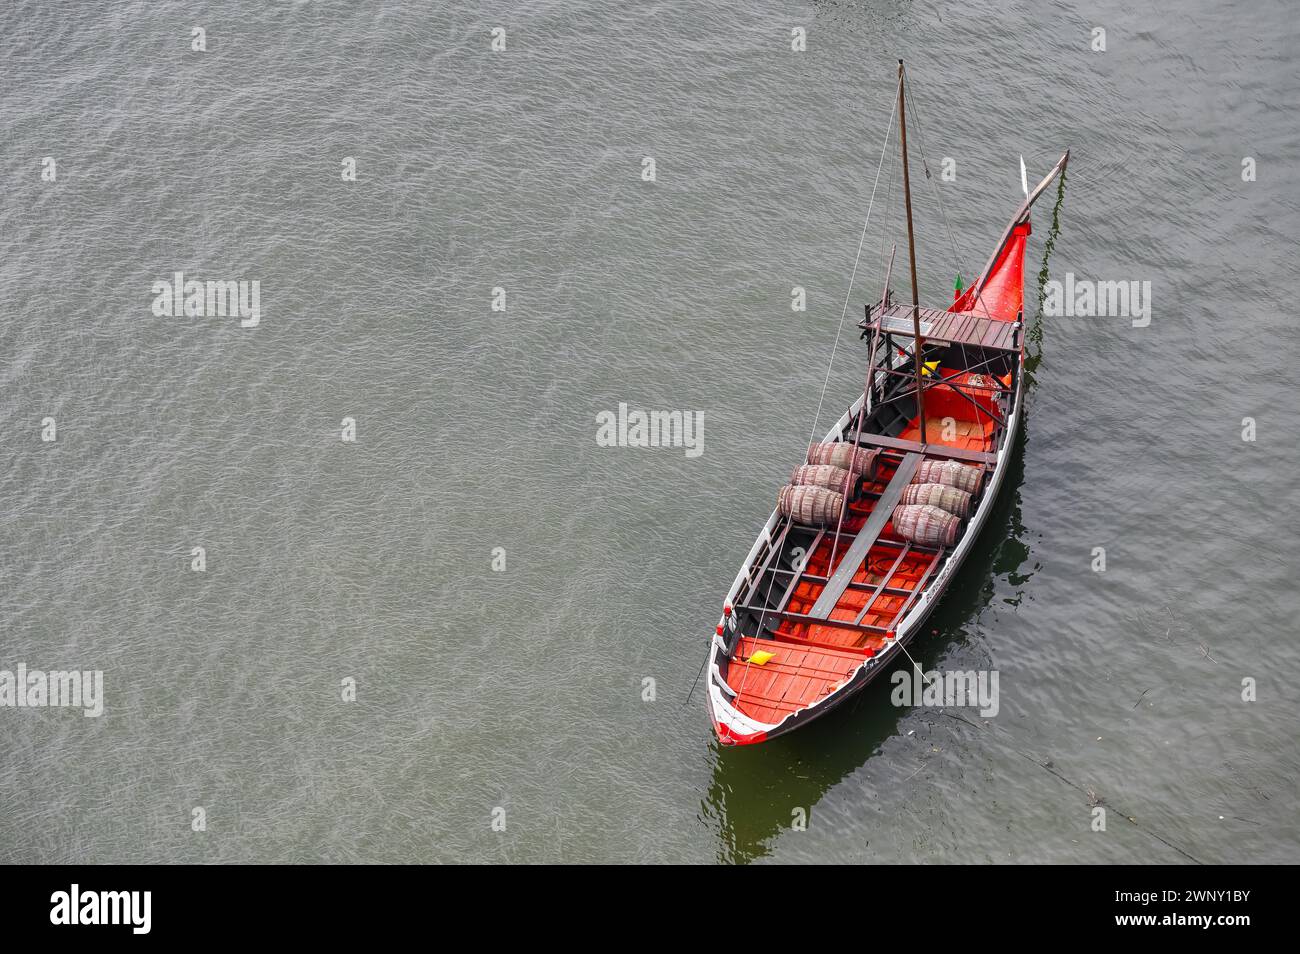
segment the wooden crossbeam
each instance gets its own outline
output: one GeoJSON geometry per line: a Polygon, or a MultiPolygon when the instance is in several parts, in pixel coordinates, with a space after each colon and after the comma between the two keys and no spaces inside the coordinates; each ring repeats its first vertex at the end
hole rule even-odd
{"type": "Polygon", "coordinates": [[[757,614],[762,614],[768,618],[808,624],[823,625],[851,630],[861,633],[884,635],[889,631],[882,627],[863,624],[856,624],[851,621],[835,619],[820,619],[807,614],[800,614],[787,611],[778,611],[754,605],[738,605],[734,608],[739,611],[747,611],[757,614]]]}
{"type": "Polygon", "coordinates": [[[757,590],[773,561],[782,550],[785,542],[793,525],[792,521],[787,519],[778,538],[770,541],[768,551],[757,575],[749,581],[749,585],[741,602],[750,602],[757,594],[757,590]]]}
{"type": "Polygon", "coordinates": [[[888,629],[893,630],[909,609],[916,598],[924,589],[925,585],[935,569],[942,561],[944,552],[942,548],[927,567],[922,576],[918,581],[909,597],[908,597],[890,623],[888,629]]]}
{"type": "Polygon", "coordinates": [[[942,458],[978,463],[996,463],[998,455],[994,453],[973,451],[940,444],[924,443],[873,434],[863,434],[861,438],[862,443],[929,457],[942,458]]]}
{"type": "MultiPolygon", "coordinates": [[[[913,593],[913,589],[885,586],[881,591],[884,595],[889,595],[905,597],[913,593]]],[[[879,586],[867,583],[851,582],[848,587],[848,591],[855,591],[874,592],[879,586]]],[[[801,578],[801,582],[814,583],[827,583],[829,578],[805,573],[801,578]]],[[[784,576],[792,575],[795,571],[777,568],[770,571],[776,574],[784,576]]],[[[877,541],[878,544],[887,543],[893,543],[893,541],[877,541]]],[[[899,549],[904,545],[900,544],[899,549]]]]}
{"type": "MultiPolygon", "coordinates": [[[[1001,351],[1016,351],[1015,336],[1020,327],[1019,322],[997,320],[973,310],[966,312],[952,312],[920,307],[918,313],[923,338],[928,342],[945,345],[963,345],[1001,351]]],[[[858,324],[865,331],[909,337],[913,331],[911,306],[899,304],[883,310],[875,309],[858,324]]]]}
{"type": "Polygon", "coordinates": [[[889,580],[897,570],[910,551],[910,541],[900,551],[896,559],[867,600],[854,622],[861,623],[877,599],[885,589],[889,580]]]}
{"type": "Polygon", "coordinates": [[[792,572],[792,577],[776,608],[780,611],[784,611],[807,566],[826,533],[824,528],[817,535],[803,557],[798,571],[783,571],[775,567],[772,572],[776,574],[786,572],[792,572]]]}

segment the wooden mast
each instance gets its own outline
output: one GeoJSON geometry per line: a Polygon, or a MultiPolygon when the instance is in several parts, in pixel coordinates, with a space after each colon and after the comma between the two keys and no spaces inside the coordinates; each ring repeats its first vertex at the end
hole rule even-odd
{"type": "Polygon", "coordinates": [[[898,106],[905,201],[911,280],[914,343],[913,358],[920,430],[919,443],[923,445],[927,443],[927,435],[923,393],[922,371],[923,363],[923,340],[920,333],[919,310],[919,298],[914,239],[905,113],[904,67],[903,60],[899,58],[898,65],[899,93],[898,106]]]}

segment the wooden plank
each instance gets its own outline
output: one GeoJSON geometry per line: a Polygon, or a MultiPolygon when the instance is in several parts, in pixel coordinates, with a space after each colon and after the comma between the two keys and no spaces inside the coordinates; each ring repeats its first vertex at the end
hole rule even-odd
{"type": "MultiPolygon", "coordinates": [[[[933,553],[940,552],[941,548],[919,545],[912,542],[911,547],[913,553],[933,553]]],[[[879,539],[878,545],[900,548],[904,546],[903,542],[887,539],[879,539]]],[[[782,569],[778,567],[771,570],[774,574],[783,576],[791,574],[795,571],[782,569]]],[[[827,537],[836,536],[842,540],[850,535],[843,533],[836,534],[835,531],[826,530],[827,537]]],[[[826,582],[822,577],[805,577],[805,579],[811,579],[821,582],[826,582]]],[[[869,511],[864,512],[869,515],[869,511]]]]}
{"type": "MultiPolygon", "coordinates": [[[[878,589],[877,585],[866,583],[851,582],[848,587],[848,591],[873,592],[878,589]]],[[[881,592],[886,595],[891,595],[905,597],[912,593],[911,589],[886,586],[881,592]]],[[[803,575],[800,582],[825,584],[829,578],[813,575],[803,575]]],[[[877,545],[890,544],[902,549],[905,545],[911,547],[910,543],[904,544],[889,540],[878,540],[877,545]]],[[[782,576],[793,575],[795,571],[780,569],[775,569],[771,572],[782,576]]],[[[931,551],[919,550],[913,547],[910,554],[926,553],[931,551]]]]}
{"type": "Polygon", "coordinates": [[[950,333],[953,324],[952,319],[954,316],[950,313],[944,313],[932,323],[931,332],[929,336],[932,339],[947,339],[950,333]]]}
{"type": "Polygon", "coordinates": [[[979,316],[971,312],[962,313],[962,320],[953,328],[953,337],[964,343],[970,335],[971,330],[976,324],[979,316]]]}
{"type": "Polygon", "coordinates": [[[996,463],[997,453],[975,451],[939,444],[927,444],[880,435],[863,433],[860,443],[911,453],[924,454],[925,456],[986,464],[996,463]]]}
{"type": "MultiPolygon", "coordinates": [[[[948,312],[926,307],[921,307],[917,309],[919,317],[923,321],[932,323],[943,319],[948,312]]],[[[897,314],[910,322],[911,318],[911,306],[905,305],[896,305],[891,307],[897,310],[897,314]]]]}
{"type": "Polygon", "coordinates": [[[990,348],[1002,348],[1005,341],[1007,326],[1011,323],[1005,322],[997,322],[997,327],[991,341],[990,348]]]}
{"type": "MultiPolygon", "coordinates": [[[[826,534],[826,529],[821,529],[804,555],[802,564],[797,572],[792,571],[792,579],[783,594],[776,608],[779,612],[785,610],[794,591],[799,583],[804,571],[826,534]]],[[[785,572],[775,567],[772,572],[778,574],[785,572]]]]}
{"type": "MultiPolygon", "coordinates": [[[[940,344],[961,344],[1006,351],[1015,350],[1014,329],[1005,327],[1014,324],[994,319],[977,309],[965,312],[952,312],[920,307],[917,311],[924,326],[921,333],[925,339],[940,344]]],[[[865,328],[876,326],[879,330],[907,337],[911,330],[911,307],[901,305],[892,305],[869,321],[865,321],[860,325],[865,328]]]]}
{"type": "Polygon", "coordinates": [[[942,549],[927,566],[925,571],[914,587],[911,594],[903,604],[888,625],[888,630],[893,631],[910,608],[913,602],[924,592],[925,586],[933,572],[937,568],[944,558],[944,551],[942,549]]]}
{"type": "Polygon", "coordinates": [[[854,621],[856,623],[861,623],[870,610],[876,600],[887,587],[887,583],[898,570],[900,566],[910,551],[910,541],[900,551],[896,559],[866,602],[854,621]]]}
{"type": "Polygon", "coordinates": [[[904,457],[871,513],[815,603],[808,616],[824,621],[837,604],[865,559],[870,548],[879,536],[892,515],[892,511],[915,472],[921,460],[920,454],[910,453],[904,457]]]}
{"type": "Polygon", "coordinates": [[[745,603],[751,602],[756,595],[762,579],[767,573],[772,562],[783,549],[793,523],[787,518],[778,538],[770,542],[770,547],[757,575],[749,584],[740,602],[745,603]]]}
{"type": "Polygon", "coordinates": [[[805,654],[800,668],[832,675],[841,675],[862,662],[863,656],[860,650],[829,646],[801,640],[797,642],[760,638],[746,637],[737,654],[747,657],[757,650],[775,651],[777,657],[765,665],[789,666],[784,660],[790,659],[793,653],[800,652],[805,654]]]}
{"type": "Polygon", "coordinates": [[[807,614],[794,613],[787,610],[780,612],[754,605],[738,605],[734,608],[738,611],[750,611],[756,614],[763,613],[767,618],[805,624],[821,625],[850,630],[861,633],[867,633],[883,635],[888,632],[885,628],[864,624],[856,624],[850,621],[825,618],[817,618],[807,614]]]}

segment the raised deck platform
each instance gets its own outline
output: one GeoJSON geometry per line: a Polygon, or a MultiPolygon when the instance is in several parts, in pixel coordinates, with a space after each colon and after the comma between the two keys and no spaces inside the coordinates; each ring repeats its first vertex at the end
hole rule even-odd
{"type": "MultiPolygon", "coordinates": [[[[948,312],[923,307],[918,309],[921,335],[927,342],[964,345],[995,350],[1014,351],[1019,349],[1018,335],[1021,327],[1021,322],[995,320],[974,312],[948,312]]],[[[882,315],[877,308],[869,318],[859,322],[858,326],[866,331],[878,328],[883,333],[905,336],[913,335],[912,307],[907,305],[894,304],[885,309],[882,315]]]]}

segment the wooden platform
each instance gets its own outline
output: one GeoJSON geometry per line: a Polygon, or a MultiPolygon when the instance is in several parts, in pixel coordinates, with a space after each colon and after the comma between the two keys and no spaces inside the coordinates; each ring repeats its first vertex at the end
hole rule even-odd
{"type": "MultiPolygon", "coordinates": [[[[928,342],[965,345],[995,350],[1018,351],[1017,333],[1021,327],[1020,322],[995,320],[974,312],[948,312],[923,307],[918,309],[921,335],[928,342]]],[[[912,307],[907,305],[891,305],[881,314],[876,310],[869,321],[865,319],[858,324],[861,329],[870,330],[878,325],[882,333],[909,336],[913,334],[912,307]]]]}

